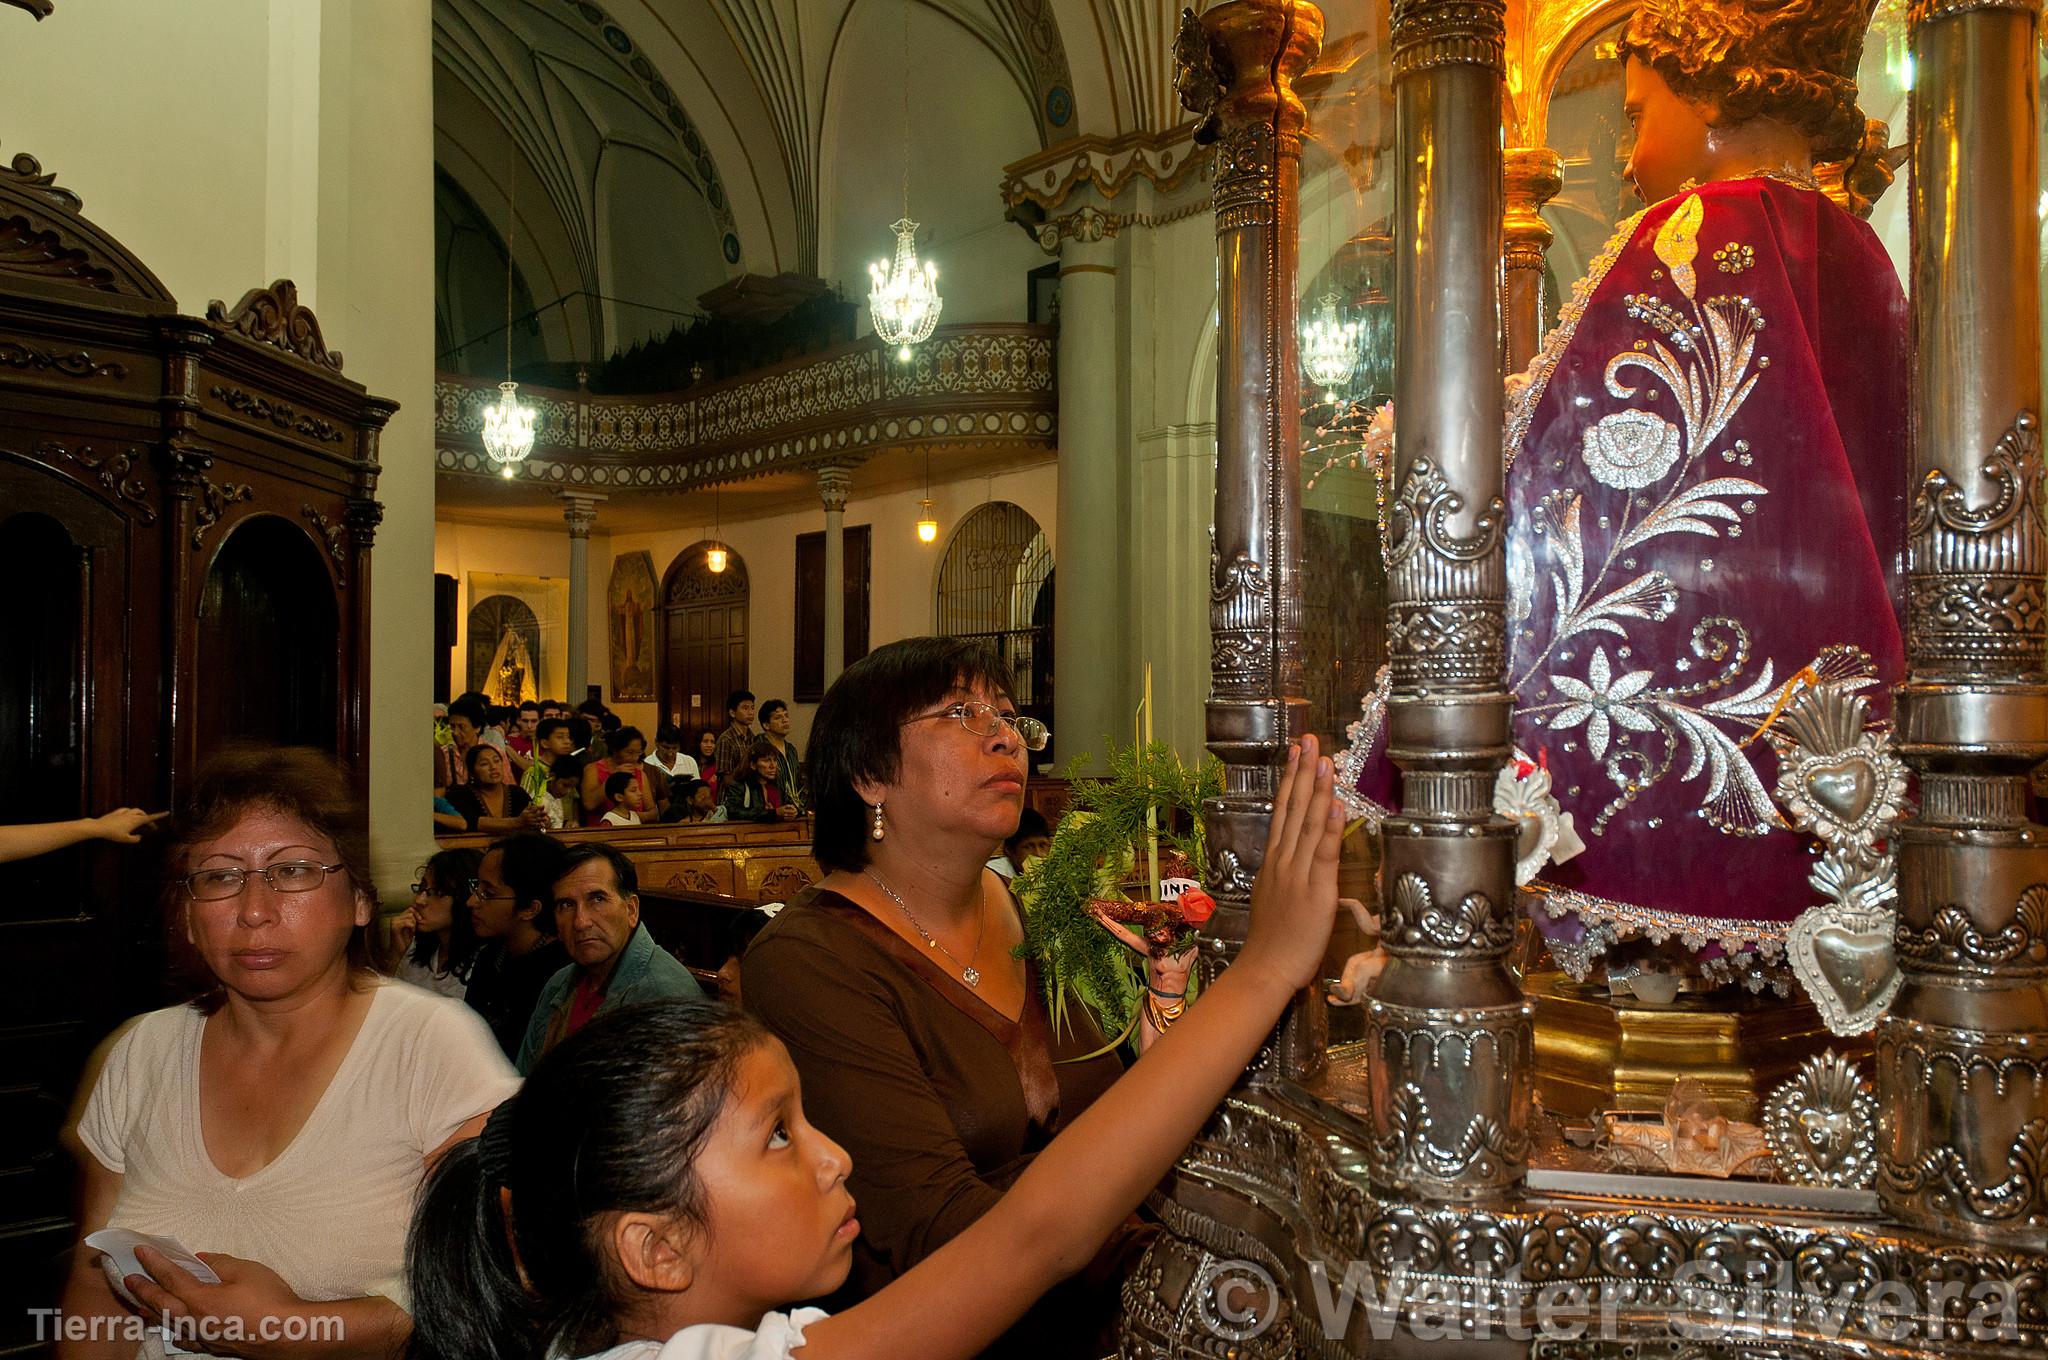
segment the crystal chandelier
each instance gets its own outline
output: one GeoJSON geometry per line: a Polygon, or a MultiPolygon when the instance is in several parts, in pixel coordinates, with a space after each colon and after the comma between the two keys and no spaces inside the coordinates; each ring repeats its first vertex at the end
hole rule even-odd
{"type": "Polygon", "coordinates": [[[903,4],[903,53],[905,70],[902,81],[903,116],[903,215],[891,228],[897,237],[894,261],[880,260],[869,265],[872,286],[868,302],[872,328],[885,343],[897,346],[898,361],[909,362],[913,347],[931,336],[944,303],[936,288],[936,265],[928,261],[920,264],[914,239],[919,224],[908,218],[911,151],[910,89],[913,84],[909,38],[909,2],[903,4]]]}
{"type": "Polygon", "coordinates": [[[1348,381],[1361,356],[1361,327],[1358,322],[1341,320],[1338,313],[1339,295],[1334,290],[1321,298],[1314,318],[1303,326],[1301,338],[1301,355],[1304,371],[1310,380],[1324,388],[1326,401],[1337,401],[1339,387],[1348,381]]]}
{"type": "Polygon", "coordinates": [[[506,479],[514,479],[534,447],[536,413],[533,407],[522,405],[517,398],[517,383],[511,379],[512,358],[513,246],[516,241],[516,165],[511,138],[507,138],[508,224],[506,242],[506,321],[505,325],[506,377],[499,385],[500,399],[484,409],[482,438],[487,453],[506,479]]]}
{"type": "Polygon", "coordinates": [[[879,260],[869,265],[872,284],[869,303],[872,326],[885,343],[898,346],[898,360],[909,361],[913,346],[930,337],[944,303],[935,286],[936,265],[928,261],[920,263],[914,242],[918,224],[905,217],[892,225],[898,241],[893,262],[879,260]]]}
{"type": "Polygon", "coordinates": [[[500,468],[504,478],[515,478],[518,468],[530,454],[534,445],[536,413],[533,408],[520,403],[517,396],[517,383],[509,379],[498,384],[501,395],[498,401],[485,407],[483,413],[483,443],[489,456],[500,468]]]}

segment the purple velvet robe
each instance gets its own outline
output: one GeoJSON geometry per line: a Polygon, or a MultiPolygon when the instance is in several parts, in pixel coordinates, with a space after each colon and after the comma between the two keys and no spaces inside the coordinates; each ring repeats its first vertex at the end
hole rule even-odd
{"type": "MultiPolygon", "coordinates": [[[[1892,265],[1871,229],[1815,190],[1751,177],[1683,192],[1637,215],[1593,262],[1509,411],[1508,684],[1516,696],[1516,744],[1551,771],[1554,793],[1587,844],[1582,855],[1546,868],[1525,899],[1560,962],[1581,977],[1606,952],[1663,945],[1712,978],[1780,982],[1785,925],[1812,903],[1810,840],[1786,827],[1774,803],[1775,757],[1756,731],[1770,722],[1795,675],[1868,676],[1872,711],[1882,714],[1903,671],[1902,618],[1907,478],[1908,311],[1892,265]]],[[[1365,763],[1360,788],[1370,794],[1385,762],[1365,763]]]]}

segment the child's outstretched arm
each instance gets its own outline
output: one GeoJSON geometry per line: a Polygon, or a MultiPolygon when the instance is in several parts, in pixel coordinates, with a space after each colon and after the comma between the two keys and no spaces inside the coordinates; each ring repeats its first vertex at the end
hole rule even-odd
{"type": "Polygon", "coordinates": [[[1254,885],[1250,932],[1238,957],[1134,1067],[1049,1144],[996,1206],[938,1251],[868,1301],[808,1327],[801,1360],[847,1360],[914,1355],[926,1360],[976,1356],[1048,1288],[1084,1265],[1196,1135],[1271,1030],[1290,998],[1314,980],[1334,922],[1339,848],[1344,825],[1330,766],[1311,735],[1292,750],[1275,802],[1263,866],[1254,885]]]}
{"type": "Polygon", "coordinates": [[[141,840],[141,832],[169,814],[163,813],[150,814],[139,808],[125,807],[116,809],[100,817],[38,824],[0,826],[0,862],[29,858],[62,849],[86,840],[102,839],[118,843],[134,844],[141,840]]]}

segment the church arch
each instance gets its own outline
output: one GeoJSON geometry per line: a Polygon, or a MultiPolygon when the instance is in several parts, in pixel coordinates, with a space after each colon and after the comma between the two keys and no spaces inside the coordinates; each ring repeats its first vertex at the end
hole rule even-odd
{"type": "MultiPolygon", "coordinates": [[[[517,179],[518,237],[515,260],[538,314],[521,328],[547,337],[547,359],[562,365],[601,358],[696,313],[698,296],[742,272],[747,255],[721,170],[680,98],[622,23],[595,3],[492,5],[479,0],[437,0],[433,7],[437,173],[453,181],[502,229],[515,188],[502,180],[508,169],[517,179]]],[[[504,325],[502,282],[495,319],[480,314],[443,344],[464,345],[504,325]]],[[[484,372],[491,349],[480,345],[464,362],[484,372]]]]}
{"type": "Polygon", "coordinates": [[[936,632],[981,641],[1000,654],[1012,668],[1020,692],[1013,696],[1021,709],[1034,712],[1050,706],[1052,627],[1052,552],[1044,531],[1029,513],[1011,502],[984,503],[963,519],[952,535],[940,565],[935,603],[936,632]]]}
{"type": "Polygon", "coordinates": [[[538,687],[542,664],[543,635],[536,614],[526,602],[512,595],[497,594],[485,597],[471,607],[467,621],[468,655],[466,688],[486,693],[494,703],[511,704],[541,697],[538,687]]]}
{"type": "Polygon", "coordinates": [[[703,729],[720,730],[726,726],[724,700],[731,691],[748,687],[748,639],[750,616],[750,581],[745,561],[728,547],[723,571],[712,571],[710,550],[721,545],[702,539],[681,551],[664,572],[661,587],[661,644],[657,685],[663,721],[678,722],[686,732],[685,750],[695,756],[695,734],[703,729]]]}

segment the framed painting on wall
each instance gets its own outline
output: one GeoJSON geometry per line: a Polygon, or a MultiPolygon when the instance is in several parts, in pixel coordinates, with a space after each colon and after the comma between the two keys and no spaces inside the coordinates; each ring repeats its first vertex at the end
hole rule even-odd
{"type": "Polygon", "coordinates": [[[653,637],[658,594],[650,553],[643,551],[615,556],[608,589],[610,675],[614,702],[649,702],[656,699],[653,637]]]}

